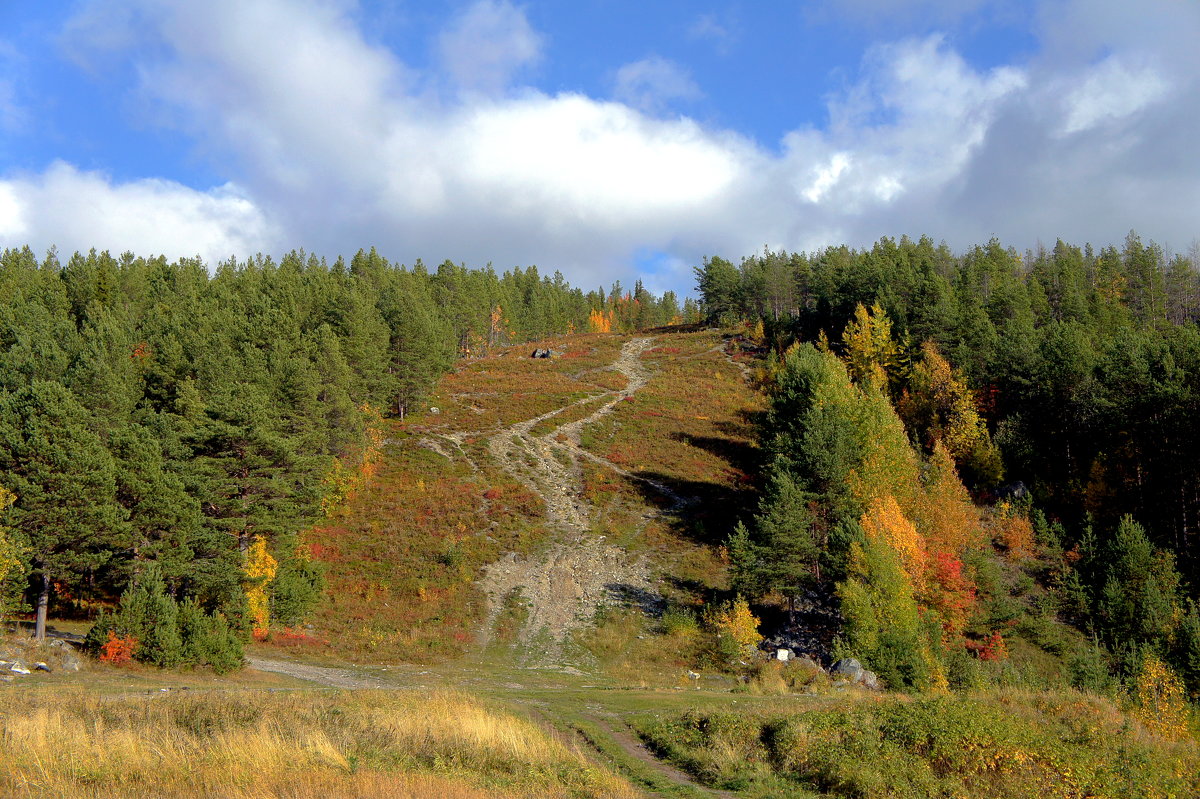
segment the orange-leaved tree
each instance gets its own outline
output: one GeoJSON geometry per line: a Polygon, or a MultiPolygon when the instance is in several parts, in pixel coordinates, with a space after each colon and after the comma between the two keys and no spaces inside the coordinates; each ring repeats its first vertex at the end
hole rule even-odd
{"type": "Polygon", "coordinates": [[[960,556],[969,549],[982,547],[986,542],[979,511],[958,476],[954,461],[941,441],[935,443],[933,452],[927,461],[922,476],[922,485],[914,506],[913,517],[918,529],[924,537],[930,551],[948,553],[960,556]]]}
{"type": "Polygon", "coordinates": [[[611,309],[608,310],[592,309],[589,314],[588,324],[590,333],[608,333],[612,332],[613,320],[614,315],[611,309]]]}
{"type": "Polygon", "coordinates": [[[928,555],[924,539],[891,495],[874,498],[859,521],[869,540],[878,540],[883,542],[897,554],[902,568],[911,585],[915,587],[923,583],[928,555]]]}
{"type": "Polygon", "coordinates": [[[1013,562],[1018,562],[1033,556],[1035,549],[1035,536],[1031,521],[1025,513],[1006,502],[1001,502],[994,507],[991,519],[991,527],[993,540],[1005,553],[1008,559],[1013,562]]]}

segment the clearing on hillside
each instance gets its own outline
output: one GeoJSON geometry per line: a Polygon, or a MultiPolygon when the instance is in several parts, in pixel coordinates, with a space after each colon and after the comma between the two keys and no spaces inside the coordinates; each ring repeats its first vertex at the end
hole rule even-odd
{"type": "Polygon", "coordinates": [[[390,422],[384,460],[376,477],[335,516],[306,537],[314,556],[326,564],[331,593],[310,633],[277,639],[279,645],[322,648],[334,640],[341,656],[379,661],[435,661],[485,647],[514,652],[525,665],[563,664],[573,632],[591,623],[600,608],[632,604],[653,612],[666,596],[696,602],[725,584],[719,545],[745,504],[755,454],[751,419],[759,404],[730,341],[717,332],[656,332],[639,336],[579,335],[537,344],[558,353],[550,359],[529,357],[535,345],[512,347],[486,358],[463,363],[441,381],[424,412],[390,422]]]}

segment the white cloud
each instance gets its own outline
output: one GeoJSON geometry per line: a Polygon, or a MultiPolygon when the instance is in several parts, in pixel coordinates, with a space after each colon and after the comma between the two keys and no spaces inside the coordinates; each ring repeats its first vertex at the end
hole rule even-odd
{"type": "Polygon", "coordinates": [[[54,244],[64,251],[106,249],[116,253],[132,250],[142,254],[163,254],[173,258],[200,255],[211,264],[235,254],[241,258],[279,243],[261,211],[231,184],[203,193],[169,181],[152,179],[116,184],[100,173],[80,171],[65,163],[55,162],[41,175],[0,180],[0,247],[16,247],[31,244],[42,250],[54,244]]]}
{"type": "Polygon", "coordinates": [[[1061,135],[1070,135],[1109,122],[1125,119],[1136,114],[1148,106],[1161,100],[1168,94],[1169,84],[1151,66],[1128,66],[1119,56],[1111,56],[1091,70],[1074,86],[1068,89],[1064,100],[1065,118],[1061,130],[1061,135]]]}
{"type": "MultiPolygon", "coordinates": [[[[373,245],[397,260],[495,262],[499,268],[535,263],[588,287],[627,273],[632,254],[649,250],[664,253],[654,284],[669,285],[668,270],[712,252],[734,257],[763,246],[809,249],[841,241],[864,246],[882,235],[929,233],[959,247],[997,235],[1020,247],[1056,237],[1105,242],[1135,226],[1147,237],[1187,243],[1196,235],[1190,212],[1200,201],[1200,152],[1195,148],[1198,58],[1183,34],[1120,33],[1137,21],[1123,18],[1089,35],[1113,48],[1103,61],[1087,46],[1069,59],[1049,45],[1084,13],[1046,18],[1043,54],[1020,65],[976,70],[937,35],[871,47],[856,78],[829,98],[829,124],[799,128],[783,138],[779,152],[686,118],[657,119],[644,111],[649,101],[691,90],[686,74],[644,62],[628,69],[620,103],[573,94],[550,95],[513,85],[514,72],[538,58],[541,42],[518,7],[493,1],[470,6],[437,42],[447,70],[465,91],[446,99],[426,91],[438,78],[416,73],[393,52],[368,45],[341,3],[330,0],[212,0],[203,4],[144,0],[95,0],[75,24],[71,46],[95,63],[129,58],[140,74],[139,97],[226,168],[239,187],[200,192],[157,180],[118,185],[62,165],[45,175],[7,180],[8,213],[0,189],[0,236],[41,236],[63,229],[82,246],[199,251],[221,255],[280,246],[333,254],[373,245]],[[134,20],[136,37],[111,29],[121,20],[134,20]],[[1152,58],[1147,49],[1157,40],[1169,43],[1152,58]],[[94,41],[110,49],[88,55],[94,41]]],[[[1193,10],[1173,26],[1190,33],[1200,22],[1193,10]]],[[[679,266],[677,289],[691,285],[687,268],[679,266]]]]}
{"type": "Polygon", "coordinates": [[[657,113],[665,109],[674,100],[693,100],[702,96],[702,92],[685,69],[676,63],[658,56],[649,57],[623,65],[615,75],[613,96],[616,100],[649,113],[657,113]]]}
{"type": "Polygon", "coordinates": [[[992,120],[1006,98],[1023,89],[1027,80],[1022,72],[1007,67],[978,74],[956,54],[947,50],[940,36],[876,47],[867,54],[867,77],[830,102],[832,122],[828,131],[798,131],[785,138],[787,159],[802,177],[795,185],[797,194],[810,203],[835,205],[845,217],[875,205],[887,205],[909,192],[941,190],[958,176],[980,146],[992,120]]]}
{"type": "Polygon", "coordinates": [[[460,88],[492,94],[507,88],[514,74],[521,68],[536,62],[540,58],[542,39],[531,27],[522,11],[505,0],[477,0],[456,19],[440,37],[439,46],[443,66],[460,88]]]}

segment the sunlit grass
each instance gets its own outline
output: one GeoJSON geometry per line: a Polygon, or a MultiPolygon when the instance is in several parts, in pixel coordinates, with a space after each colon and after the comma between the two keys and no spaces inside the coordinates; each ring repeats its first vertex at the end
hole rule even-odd
{"type": "Polygon", "coordinates": [[[742,789],[747,796],[803,795],[800,791],[819,792],[822,796],[911,799],[938,796],[986,799],[994,797],[1123,799],[1127,797],[1188,797],[1200,795],[1200,748],[1194,739],[1175,741],[1156,736],[1107,699],[1074,692],[1026,692],[1010,690],[913,698],[897,695],[848,695],[830,709],[791,713],[760,706],[732,712],[697,712],[641,720],[640,729],[659,751],[709,784],[742,789]]]}
{"type": "Polygon", "coordinates": [[[444,693],[423,697],[395,693],[315,694],[207,694],[97,698],[80,693],[7,693],[0,694],[0,792],[7,796],[304,797],[354,796],[425,797],[618,797],[634,795],[626,783],[527,721],[489,709],[467,695],[444,693]]]}

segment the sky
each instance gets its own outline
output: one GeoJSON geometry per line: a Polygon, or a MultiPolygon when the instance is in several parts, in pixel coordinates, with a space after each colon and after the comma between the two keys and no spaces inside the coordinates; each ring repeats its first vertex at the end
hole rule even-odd
{"type": "Polygon", "coordinates": [[[202,257],[207,263],[301,249],[331,258],[373,246],[394,262],[555,269],[585,290],[640,278],[650,290],[694,293],[693,267],[712,254],[734,260],[766,248],[810,252],[829,245],[868,247],[881,237],[929,236],[958,250],[995,238],[1021,251],[1056,242],[1119,244],[1131,229],[1173,251],[1186,251],[1200,235],[1200,5],[1196,0],[786,0],[619,0],[360,2],[352,0],[0,0],[0,246],[202,257]]]}

